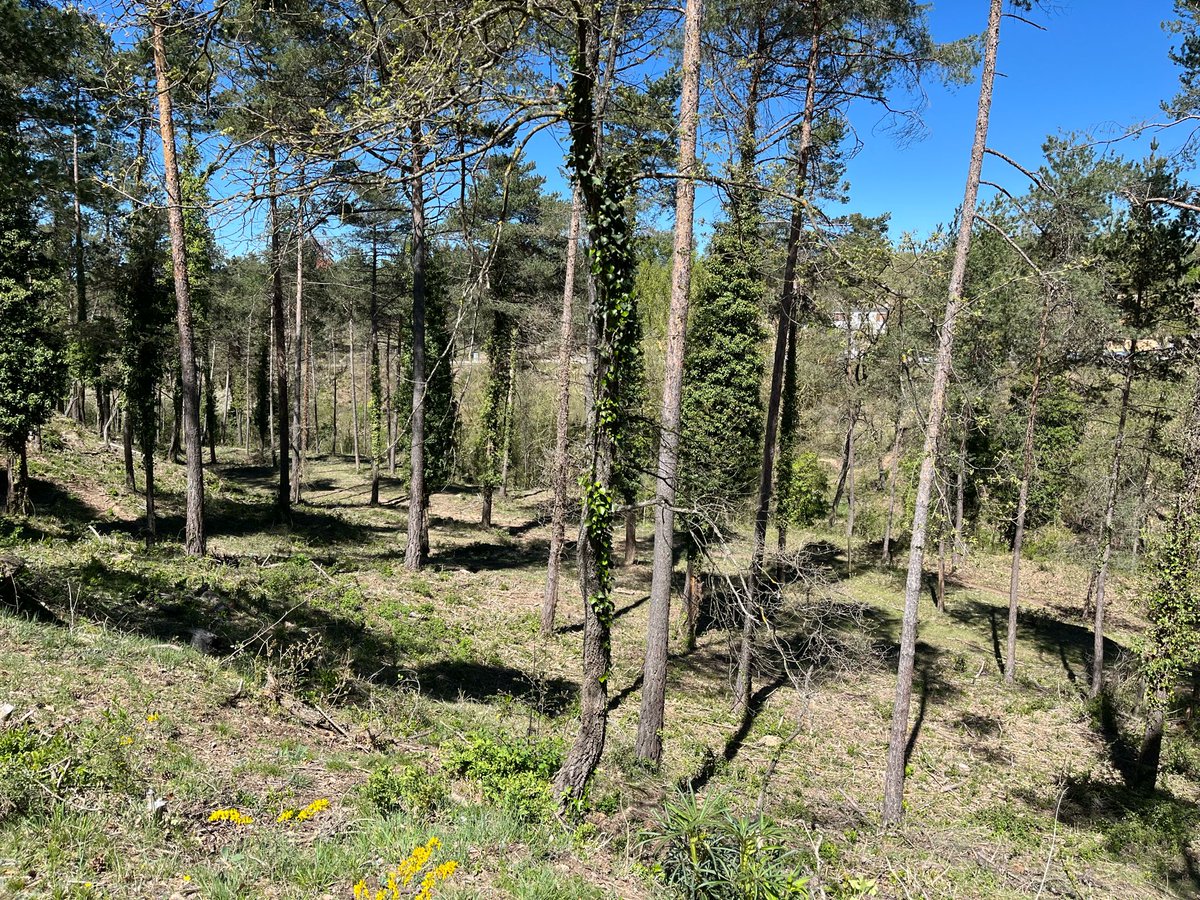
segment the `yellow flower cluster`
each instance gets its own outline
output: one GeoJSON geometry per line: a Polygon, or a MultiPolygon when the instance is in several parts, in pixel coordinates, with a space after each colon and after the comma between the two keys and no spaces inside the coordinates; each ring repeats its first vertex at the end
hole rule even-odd
{"type": "Polygon", "coordinates": [[[235,808],[228,808],[224,809],[218,809],[211,812],[208,818],[209,823],[227,822],[234,825],[249,825],[254,821],[252,816],[246,814],[235,808]]]}
{"type": "Polygon", "coordinates": [[[435,835],[425,845],[419,846],[388,875],[386,880],[377,890],[372,890],[363,878],[354,887],[354,900],[403,900],[411,896],[412,900],[430,900],[436,887],[450,878],[458,868],[458,861],[450,860],[432,867],[428,867],[433,855],[442,844],[435,835]],[[410,893],[415,888],[416,894],[410,893]]]}
{"type": "Polygon", "coordinates": [[[295,824],[309,820],[329,807],[330,801],[326,798],[319,798],[301,809],[290,808],[283,810],[277,818],[277,822],[287,822],[295,824]]]}
{"type": "Polygon", "coordinates": [[[159,721],[160,715],[156,713],[152,713],[146,716],[146,722],[152,724],[153,724],[159,721]]]}

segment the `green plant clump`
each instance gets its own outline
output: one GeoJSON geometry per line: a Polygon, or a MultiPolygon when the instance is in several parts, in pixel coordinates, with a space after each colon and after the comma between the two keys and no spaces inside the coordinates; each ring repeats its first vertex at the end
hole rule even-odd
{"type": "Polygon", "coordinates": [[[416,765],[401,765],[396,767],[384,766],[372,772],[364,788],[364,798],[377,810],[384,815],[400,812],[415,816],[428,817],[446,804],[449,796],[449,786],[444,775],[438,771],[430,772],[416,765]]]}
{"type": "Polygon", "coordinates": [[[475,731],[454,750],[446,764],[450,771],[479,785],[485,798],[499,804],[515,817],[524,821],[547,820],[556,810],[556,801],[552,791],[551,780],[561,764],[563,753],[561,742],[554,740],[533,741],[475,731]]]}

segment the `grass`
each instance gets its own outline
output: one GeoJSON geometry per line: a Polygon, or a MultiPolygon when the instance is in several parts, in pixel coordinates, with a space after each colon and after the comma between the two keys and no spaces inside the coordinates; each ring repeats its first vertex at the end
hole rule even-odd
{"type": "MultiPolygon", "coordinates": [[[[1009,689],[998,676],[997,653],[1007,614],[1005,558],[977,550],[951,581],[944,615],[923,599],[905,827],[883,832],[878,814],[899,620],[900,574],[873,566],[861,547],[853,577],[833,581],[830,599],[860,611],[853,629],[855,668],[819,673],[806,696],[763,672],[752,717],[739,723],[729,710],[727,642],[719,628],[704,632],[692,653],[672,645],[663,767],[648,771],[634,757],[648,584],[647,545],[637,565],[619,571],[608,746],[583,823],[565,825],[502,799],[505,790],[454,758],[476,733],[499,746],[559,746],[573,735],[578,686],[581,607],[576,592],[565,586],[556,635],[537,635],[546,542],[539,495],[497,500],[493,530],[478,528],[478,498],[469,491],[442,492],[432,500],[432,564],[417,576],[403,571],[403,485],[385,481],[381,506],[369,508],[362,477],[343,459],[312,459],[306,470],[314,484],[291,532],[270,524],[271,473],[227,449],[231,462],[209,471],[211,558],[191,561],[180,553],[182,470],[163,464],[163,544],[146,551],[136,522],[140,499],[123,487],[119,457],[60,422],[61,447],[34,456],[36,516],[0,524],[0,547],[18,551],[28,564],[20,585],[54,616],[54,622],[0,615],[0,682],[19,719],[88,771],[113,769],[112,740],[124,774],[72,782],[51,769],[35,802],[0,808],[0,895],[20,897],[160,897],[195,888],[199,897],[349,897],[357,879],[381,874],[434,834],[461,866],[441,896],[464,898],[640,898],[660,895],[638,856],[639,833],[680,784],[729,797],[743,815],[758,802],[810,854],[830,897],[855,878],[875,882],[880,896],[999,897],[1058,895],[1132,898],[1200,893],[1197,739],[1172,737],[1160,794],[1139,800],[1124,790],[1120,757],[1141,728],[1130,692],[1119,687],[1112,709],[1100,710],[1083,699],[1091,638],[1077,607],[1085,574],[1067,558],[1028,561],[1019,643],[1019,684],[1009,689]],[[280,811],[322,798],[330,807],[297,826],[275,821],[280,811]],[[234,805],[254,818],[247,827],[208,822],[210,811],[234,805]],[[373,802],[368,786],[379,771],[404,772],[385,784],[397,802],[373,802]],[[198,630],[215,635],[212,654],[192,647],[198,630]],[[160,817],[147,814],[147,792],[167,803],[160,817]]],[[[1111,663],[1120,677],[1141,624],[1135,606],[1116,579],[1111,663]]],[[[817,531],[790,537],[790,546],[823,546],[835,572],[841,536],[817,531]]]]}

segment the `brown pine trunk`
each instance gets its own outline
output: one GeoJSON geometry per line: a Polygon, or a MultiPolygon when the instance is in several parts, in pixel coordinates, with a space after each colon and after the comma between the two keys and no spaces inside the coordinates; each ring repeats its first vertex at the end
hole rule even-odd
{"type": "Polygon", "coordinates": [[[573,306],[581,217],[581,201],[579,190],[575,189],[572,200],[572,210],[567,242],[562,315],[560,321],[560,339],[558,361],[558,390],[555,449],[552,473],[552,509],[550,543],[546,585],[541,614],[541,630],[543,635],[549,635],[553,630],[557,603],[562,549],[565,538],[566,494],[568,475],[568,425],[573,325],[573,306]]]}
{"type": "Polygon", "coordinates": [[[513,428],[514,394],[516,375],[517,345],[518,330],[514,325],[510,338],[508,369],[508,383],[505,402],[502,437],[500,483],[500,493],[502,498],[508,498],[508,487],[512,432],[513,428]]]}
{"type": "Polygon", "coordinates": [[[291,466],[291,504],[297,504],[301,501],[304,461],[304,447],[306,440],[304,414],[307,404],[307,382],[304,370],[305,351],[304,332],[304,290],[303,247],[304,241],[303,202],[302,198],[297,205],[295,284],[294,323],[292,340],[294,375],[296,390],[290,414],[292,419],[291,466]]]}
{"type": "Polygon", "coordinates": [[[1126,430],[1127,415],[1134,371],[1133,358],[1136,346],[1136,338],[1131,343],[1131,352],[1126,364],[1126,370],[1121,397],[1117,430],[1113,446],[1113,455],[1109,476],[1109,484],[1102,535],[1102,547],[1101,556],[1095,579],[1094,643],[1090,697],[1097,697],[1103,688],[1105,593],[1107,573],[1112,554],[1113,532],[1113,521],[1118,494],[1122,463],[1122,453],[1126,430]]]}
{"type": "Polygon", "coordinates": [[[285,313],[282,276],[283,263],[277,193],[276,153],[274,144],[268,144],[268,187],[270,195],[270,230],[272,285],[272,332],[273,348],[270,356],[276,388],[269,414],[274,421],[271,431],[273,439],[272,456],[278,451],[279,482],[276,500],[277,513],[284,521],[291,521],[291,437],[289,421],[290,412],[286,354],[285,313]]]}
{"type": "MultiPolygon", "coordinates": [[[[733,701],[735,711],[743,714],[748,710],[752,687],[752,650],[757,629],[758,612],[757,607],[765,558],[765,548],[774,480],[773,475],[788,332],[795,309],[795,288],[804,206],[798,202],[793,207],[790,224],[780,306],[776,331],[756,512],[748,596],[745,601],[733,701]]],[[[807,192],[807,178],[816,105],[816,85],[821,49],[821,23],[814,19],[807,66],[807,83],[804,110],[802,115],[797,165],[797,193],[803,197],[807,192]]]]}
{"type": "Polygon", "coordinates": [[[923,576],[924,550],[938,444],[945,404],[957,318],[962,308],[967,263],[989,121],[1003,4],[1003,0],[991,0],[975,132],[963,202],[945,313],[940,332],[915,506],[906,584],[896,688],[886,764],[882,816],[885,825],[898,824],[903,815],[903,796],[917,630],[918,607],[923,576]]]}
{"type": "Polygon", "coordinates": [[[851,576],[853,572],[853,538],[855,515],[855,486],[855,428],[857,413],[852,416],[847,435],[847,479],[846,555],[847,577],[851,576]]]}
{"type": "MultiPolygon", "coordinates": [[[[75,115],[72,132],[72,166],[74,229],[74,283],[76,298],[76,323],[81,326],[88,320],[86,284],[85,253],[83,230],[83,220],[80,196],[80,182],[78,132],[78,117],[80,97],[78,88],[75,94],[75,115]]],[[[83,381],[78,381],[75,386],[75,402],[73,408],[76,420],[82,424],[85,418],[85,397],[83,381]]]]}
{"type": "Polygon", "coordinates": [[[176,154],[171,92],[172,88],[165,46],[165,25],[158,11],[151,14],[151,25],[166,186],[180,353],[187,479],[185,548],[188,555],[201,556],[205,553],[203,464],[199,412],[199,398],[192,313],[188,278],[181,187],[176,154]]]}
{"type": "Polygon", "coordinates": [[[481,490],[482,498],[481,521],[482,528],[492,528],[492,516],[494,487],[490,484],[485,484],[481,490]]]}
{"type": "Polygon", "coordinates": [[[1051,302],[1048,292],[1043,303],[1037,348],[1034,365],[1022,455],[1022,470],[1019,488],[1011,562],[1007,639],[1004,678],[1005,682],[1011,684],[1015,680],[1017,627],[1018,615],[1021,555],[1026,522],[1028,495],[1034,464],[1034,440],[1044,358],[1048,335],[1049,314],[1051,302]]]}
{"type": "MultiPolygon", "coordinates": [[[[658,764],[662,753],[662,730],[665,712],[666,669],[669,643],[670,598],[674,564],[674,509],[679,451],[682,386],[693,247],[696,151],[699,101],[701,0],[687,0],[685,7],[680,126],[679,179],[676,184],[676,202],[671,295],[669,310],[656,489],[654,549],[640,715],[635,747],[638,758],[658,764]]],[[[631,565],[636,555],[636,520],[632,511],[626,513],[625,563],[631,565]]]]}
{"type": "Polygon", "coordinates": [[[638,509],[633,507],[627,507],[624,513],[624,519],[625,531],[623,565],[629,567],[635,564],[637,555],[637,527],[638,509]]]}
{"type": "Polygon", "coordinates": [[[698,629],[699,618],[702,606],[703,590],[702,582],[696,570],[694,549],[690,545],[687,551],[684,588],[684,593],[686,624],[685,649],[690,651],[695,649],[698,629]]]}
{"type": "Polygon", "coordinates": [[[425,459],[425,419],[426,363],[425,355],[426,229],[422,174],[421,169],[424,163],[423,135],[419,124],[411,128],[412,148],[412,162],[410,197],[412,225],[411,244],[412,270],[412,364],[413,394],[411,420],[410,491],[405,558],[405,567],[412,571],[420,570],[424,563],[423,538],[426,516],[425,459]]]}

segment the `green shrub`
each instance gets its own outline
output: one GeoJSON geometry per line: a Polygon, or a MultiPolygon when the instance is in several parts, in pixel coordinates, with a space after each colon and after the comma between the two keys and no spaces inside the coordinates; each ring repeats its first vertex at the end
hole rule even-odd
{"type": "Polygon", "coordinates": [[[527,822],[548,818],[556,807],[550,781],[562,762],[563,750],[561,742],[556,740],[535,741],[482,732],[468,734],[466,741],[454,749],[446,765],[451,772],[478,784],[485,798],[498,803],[517,818],[527,822]]]}
{"type": "Polygon", "coordinates": [[[441,772],[429,772],[416,765],[401,765],[396,767],[384,766],[372,772],[364,788],[364,798],[383,815],[400,812],[415,816],[427,817],[446,804],[449,796],[449,784],[441,772]]]}
{"type": "Polygon", "coordinates": [[[66,794],[91,789],[129,790],[132,780],[131,769],[120,745],[118,735],[107,729],[86,730],[74,736],[61,731],[47,734],[27,724],[0,731],[0,821],[11,814],[23,814],[51,806],[66,794]]]}
{"type": "Polygon", "coordinates": [[[649,869],[655,876],[687,900],[778,900],[789,897],[807,897],[807,878],[800,875],[798,853],[785,847],[783,830],[767,819],[740,817],[729,810],[723,798],[715,798],[702,802],[688,792],[666,804],[655,827],[644,835],[642,846],[651,850],[657,857],[649,869]]]}

